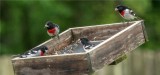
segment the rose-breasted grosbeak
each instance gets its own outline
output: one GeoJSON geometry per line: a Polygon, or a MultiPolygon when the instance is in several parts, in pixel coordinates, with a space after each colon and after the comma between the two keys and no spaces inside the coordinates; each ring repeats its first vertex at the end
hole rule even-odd
{"type": "Polygon", "coordinates": [[[130,21],[131,20],[133,20],[138,17],[135,16],[135,13],[133,11],[132,9],[131,11],[131,9],[127,7],[122,5],[118,5],[115,9],[115,11],[118,11],[123,18],[130,21]]]}
{"type": "Polygon", "coordinates": [[[56,36],[59,40],[59,31],[60,33],[59,25],[55,24],[50,21],[48,21],[47,23],[46,21],[45,28],[47,28],[47,31],[48,35],[52,37],[52,38],[56,36]]]}
{"type": "Polygon", "coordinates": [[[44,56],[44,55],[48,50],[49,49],[45,46],[39,46],[41,47],[37,47],[30,50],[21,55],[20,54],[20,58],[25,58],[39,56],[44,56]]]}
{"type": "Polygon", "coordinates": [[[90,49],[94,47],[96,45],[92,44],[91,43],[87,38],[80,38],[80,42],[82,43],[83,47],[83,48],[85,51],[90,49]]]}

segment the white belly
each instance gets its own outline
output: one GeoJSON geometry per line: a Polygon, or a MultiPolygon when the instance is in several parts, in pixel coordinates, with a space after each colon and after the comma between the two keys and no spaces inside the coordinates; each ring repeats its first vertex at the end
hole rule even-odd
{"type": "Polygon", "coordinates": [[[125,14],[124,17],[125,19],[129,20],[133,20],[135,17],[134,16],[129,14],[125,14]]]}
{"type": "Polygon", "coordinates": [[[129,13],[131,12],[129,10],[125,10],[124,19],[131,20],[135,19],[135,16],[129,13]]]}

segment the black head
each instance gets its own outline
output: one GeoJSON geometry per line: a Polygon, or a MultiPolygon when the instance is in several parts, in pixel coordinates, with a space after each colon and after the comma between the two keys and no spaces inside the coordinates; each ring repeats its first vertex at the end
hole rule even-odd
{"type": "Polygon", "coordinates": [[[54,28],[56,25],[50,21],[47,21],[45,25],[45,28],[50,29],[54,28]]]}
{"type": "Polygon", "coordinates": [[[47,47],[42,45],[41,47],[40,45],[40,49],[43,53],[47,52],[48,48],[47,47]]]}
{"type": "Polygon", "coordinates": [[[89,40],[86,38],[80,38],[81,43],[84,45],[88,45],[89,44],[89,40]]]}
{"type": "Polygon", "coordinates": [[[117,11],[121,12],[126,9],[129,7],[127,7],[122,5],[118,5],[115,9],[115,11],[117,11]]]}
{"type": "Polygon", "coordinates": [[[36,47],[31,50],[36,51],[40,50],[44,53],[49,49],[45,46],[43,44],[42,46],[36,47]]]}

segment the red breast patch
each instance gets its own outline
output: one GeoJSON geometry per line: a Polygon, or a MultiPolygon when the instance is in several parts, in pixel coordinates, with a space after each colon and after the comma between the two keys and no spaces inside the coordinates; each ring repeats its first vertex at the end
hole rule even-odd
{"type": "Polygon", "coordinates": [[[125,13],[125,11],[122,11],[122,12],[120,13],[123,17],[125,13]]]}
{"type": "Polygon", "coordinates": [[[55,28],[48,30],[48,32],[54,34],[56,30],[55,28]]]}
{"type": "Polygon", "coordinates": [[[44,54],[41,50],[40,56],[44,56],[44,54]]]}

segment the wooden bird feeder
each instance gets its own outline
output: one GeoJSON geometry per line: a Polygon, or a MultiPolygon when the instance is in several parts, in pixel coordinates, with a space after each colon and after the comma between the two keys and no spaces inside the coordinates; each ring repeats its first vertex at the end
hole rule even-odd
{"type": "Polygon", "coordinates": [[[81,27],[70,28],[60,34],[60,39],[58,42],[57,38],[51,39],[50,39],[39,45],[38,46],[44,45],[48,47],[50,51],[48,51],[50,55],[33,57],[29,58],[22,58],[16,57],[12,59],[13,68],[14,68],[15,75],[82,75],[78,73],[86,73],[100,69],[106,65],[112,64],[115,61],[122,56],[128,53],[133,50],[147,41],[147,36],[145,30],[144,23],[143,19],[139,21],[135,21],[128,23],[116,23],[110,24],[96,25],[81,27]],[[98,42],[95,47],[87,51],[84,51],[83,48],[79,48],[79,50],[73,50],[73,52],[69,53],[63,53],[56,55],[52,54],[56,51],[54,50],[59,51],[68,46],[75,43],[80,37],[85,37],[92,41],[98,41],[98,42]]]}

